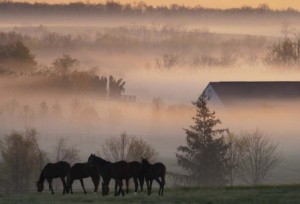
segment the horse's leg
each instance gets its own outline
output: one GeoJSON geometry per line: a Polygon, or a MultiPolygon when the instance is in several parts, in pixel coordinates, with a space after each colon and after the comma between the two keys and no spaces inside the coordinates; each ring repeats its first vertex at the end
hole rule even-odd
{"type": "Polygon", "coordinates": [[[150,195],[149,186],[149,179],[146,179],[147,191],[148,197],[150,195]]]}
{"type": "Polygon", "coordinates": [[[83,179],[81,179],[83,178],[79,179],[82,187],[84,191],[84,195],[85,194],[87,193],[85,188],[84,185],[83,179]]]}
{"type": "Polygon", "coordinates": [[[163,184],[162,183],[159,179],[159,178],[154,179],[156,180],[159,185],[159,195],[161,195],[162,188],[163,184]]]}
{"type": "Polygon", "coordinates": [[[118,182],[119,181],[115,180],[115,196],[119,195],[118,194],[117,190],[118,182]]]}
{"type": "Polygon", "coordinates": [[[54,193],[52,186],[52,179],[47,179],[49,186],[49,190],[50,190],[53,195],[54,193]]]}
{"type": "Polygon", "coordinates": [[[97,192],[98,190],[99,183],[100,181],[100,176],[98,179],[97,175],[95,178],[94,176],[90,178],[92,178],[92,181],[94,185],[94,192],[97,192]]]}
{"type": "Polygon", "coordinates": [[[134,180],[135,190],[135,195],[137,193],[138,187],[138,180],[135,176],[133,179],[134,180]]]}
{"type": "Polygon", "coordinates": [[[143,192],[144,178],[145,177],[141,177],[139,178],[140,188],[140,192],[143,192]]]}
{"type": "Polygon", "coordinates": [[[126,194],[130,193],[129,192],[129,179],[126,179],[126,194]]]}
{"type": "Polygon", "coordinates": [[[164,174],[161,178],[162,182],[162,190],[161,195],[163,196],[164,189],[165,183],[165,176],[164,174]]]}
{"type": "Polygon", "coordinates": [[[149,187],[150,191],[150,195],[152,192],[152,185],[153,179],[150,179],[150,189],[149,187]]]}
{"type": "Polygon", "coordinates": [[[120,192],[123,194],[122,195],[122,196],[126,196],[125,195],[124,191],[122,187],[123,187],[123,183],[121,178],[119,181],[119,191],[120,191],[118,194],[120,194],[120,192]]]}
{"type": "Polygon", "coordinates": [[[73,182],[73,179],[71,179],[68,185],[70,186],[68,186],[70,189],[71,194],[73,194],[72,186],[73,182]]]}
{"type": "Polygon", "coordinates": [[[66,185],[65,178],[63,177],[61,177],[61,179],[63,186],[63,193],[64,195],[67,191],[66,189],[67,187],[67,183],[66,185]]]}

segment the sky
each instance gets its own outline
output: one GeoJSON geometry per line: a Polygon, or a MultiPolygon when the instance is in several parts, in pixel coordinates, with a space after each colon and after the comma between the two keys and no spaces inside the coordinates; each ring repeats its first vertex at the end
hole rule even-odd
{"type": "MultiPolygon", "coordinates": [[[[248,5],[254,7],[258,6],[260,4],[268,4],[270,8],[277,9],[281,9],[290,7],[295,9],[300,10],[300,0],[142,0],[148,4],[156,5],[167,4],[167,5],[175,3],[178,4],[182,4],[191,6],[200,5],[204,7],[223,8],[240,7],[244,5],[248,5]]],[[[66,3],[70,2],[83,1],[83,2],[88,1],[92,3],[99,2],[106,2],[106,0],[26,0],[24,1],[33,2],[37,2],[60,3],[66,3]]],[[[124,3],[128,3],[139,2],[139,0],[135,1],[129,0],[115,0],[124,3]]],[[[15,0],[18,1],[23,1],[21,0],[15,0]]]]}

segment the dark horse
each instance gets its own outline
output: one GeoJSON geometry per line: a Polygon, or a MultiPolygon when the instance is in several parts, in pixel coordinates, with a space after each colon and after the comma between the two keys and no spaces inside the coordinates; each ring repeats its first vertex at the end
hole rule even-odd
{"type": "MultiPolygon", "coordinates": [[[[140,192],[142,192],[143,191],[144,177],[142,165],[141,163],[136,161],[126,163],[128,164],[128,176],[127,174],[125,179],[126,183],[126,192],[128,195],[129,191],[129,182],[130,178],[133,178],[135,187],[135,191],[134,189],[135,194],[137,193],[139,185],[140,185],[140,192]]],[[[102,188],[106,189],[107,193],[109,191],[108,187],[103,183],[102,184],[102,188]]],[[[116,183],[115,185],[117,185],[116,183]]]]}
{"type": "Polygon", "coordinates": [[[95,166],[89,166],[88,163],[76,163],[72,166],[71,171],[71,173],[67,180],[68,186],[68,191],[70,190],[72,194],[73,192],[72,187],[73,181],[79,179],[85,194],[87,193],[84,186],[83,179],[86,178],[91,177],[92,181],[94,185],[94,192],[97,192],[100,180],[100,173],[99,169],[95,166]]]}
{"type": "Polygon", "coordinates": [[[126,179],[126,192],[128,195],[129,187],[129,179],[132,178],[133,178],[135,187],[135,191],[133,192],[137,193],[138,187],[140,184],[140,189],[141,193],[143,191],[144,177],[143,168],[141,163],[136,161],[131,161],[133,162],[128,162],[128,174],[126,179]]]}
{"type": "Polygon", "coordinates": [[[123,161],[121,161],[113,163],[105,160],[92,154],[91,154],[89,158],[88,159],[88,164],[91,166],[96,166],[99,168],[101,176],[103,180],[102,185],[102,194],[104,195],[108,195],[109,191],[109,183],[111,179],[111,178],[115,179],[115,196],[119,195],[121,192],[124,197],[124,192],[122,188],[122,180],[127,178],[128,172],[129,170],[127,162],[123,161]],[[119,185],[119,191],[117,188],[119,185]]]}
{"type": "Polygon", "coordinates": [[[69,164],[70,163],[68,163],[64,161],[59,161],[61,162],[53,163],[48,163],[43,169],[40,175],[39,179],[37,183],[38,192],[42,192],[44,188],[44,182],[46,179],[49,184],[49,189],[51,190],[52,194],[54,194],[52,186],[52,180],[55,178],[60,178],[63,184],[63,194],[67,193],[67,185],[65,179],[70,173],[71,168],[69,164]]]}
{"type": "Polygon", "coordinates": [[[159,190],[159,195],[163,196],[164,187],[165,183],[165,180],[166,168],[164,164],[159,162],[154,164],[150,164],[147,159],[143,159],[142,157],[142,164],[144,172],[144,174],[147,186],[148,195],[152,194],[151,193],[152,187],[152,183],[154,179],[156,180],[160,187],[159,190]],[[161,177],[161,181],[160,179],[161,177]]]}

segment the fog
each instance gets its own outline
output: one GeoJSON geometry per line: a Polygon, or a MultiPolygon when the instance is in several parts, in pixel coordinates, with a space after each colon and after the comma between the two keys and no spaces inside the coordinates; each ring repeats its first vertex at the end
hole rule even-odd
{"type": "MultiPolygon", "coordinates": [[[[22,130],[26,127],[32,127],[38,130],[41,147],[51,154],[54,144],[60,136],[65,137],[80,150],[81,161],[86,161],[89,154],[99,151],[105,140],[112,136],[117,136],[124,132],[143,139],[154,146],[159,154],[159,159],[166,163],[169,172],[182,172],[176,162],[175,154],[179,145],[185,144],[185,134],[184,129],[193,124],[194,108],[191,103],[198,98],[210,81],[300,81],[300,67],[271,66],[266,65],[264,59],[271,46],[283,38],[282,27],[284,23],[277,16],[265,17],[261,22],[257,18],[240,21],[227,16],[223,21],[219,13],[215,18],[204,21],[204,17],[190,21],[190,15],[182,19],[161,17],[156,19],[147,16],[138,20],[133,17],[122,18],[122,21],[107,17],[100,20],[86,16],[70,23],[67,18],[61,21],[49,15],[37,22],[32,20],[32,16],[27,16],[21,24],[15,22],[13,16],[6,22],[0,20],[0,45],[21,39],[35,56],[37,67],[26,73],[0,74],[0,132],[2,137],[14,130],[22,130]],[[71,71],[91,72],[98,76],[113,76],[126,81],[124,94],[136,96],[136,102],[110,100],[99,96],[93,92],[73,92],[58,83],[58,75],[37,75],[39,71],[53,69],[52,62],[64,54],[68,54],[79,61],[79,65],[71,71]],[[157,110],[152,100],[159,97],[162,102],[157,110]]],[[[223,128],[228,128],[236,134],[258,128],[265,132],[278,146],[283,156],[282,161],[271,176],[267,183],[300,183],[300,177],[294,173],[300,170],[300,166],[292,165],[295,161],[299,162],[298,148],[300,144],[298,120],[300,113],[298,100],[288,101],[284,100],[274,101],[258,107],[246,103],[229,109],[222,107],[213,107],[217,117],[221,119],[223,128]]],[[[299,28],[299,18],[287,17],[289,36],[293,38],[299,28]]]]}

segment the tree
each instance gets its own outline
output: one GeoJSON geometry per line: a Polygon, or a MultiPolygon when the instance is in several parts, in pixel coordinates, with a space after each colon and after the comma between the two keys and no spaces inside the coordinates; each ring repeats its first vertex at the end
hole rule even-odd
{"type": "Polygon", "coordinates": [[[220,120],[216,118],[215,113],[210,111],[207,105],[209,98],[204,92],[193,104],[197,110],[196,116],[193,119],[195,123],[190,129],[185,129],[187,137],[186,138],[187,146],[178,146],[178,152],[176,155],[178,163],[198,185],[212,186],[217,185],[224,185],[226,182],[227,167],[226,166],[226,154],[227,146],[224,138],[222,134],[226,129],[216,129],[217,124],[222,124],[220,120]]]}
{"type": "Polygon", "coordinates": [[[4,45],[0,45],[0,66],[7,67],[16,71],[27,71],[32,69],[36,64],[35,60],[33,59],[35,58],[33,54],[31,54],[31,52],[28,47],[25,46],[20,40],[16,42],[4,45]]]}
{"type": "Polygon", "coordinates": [[[128,161],[139,161],[141,157],[146,158],[150,161],[152,162],[156,160],[158,156],[158,154],[155,150],[153,146],[147,143],[143,140],[137,138],[133,136],[129,136],[125,133],[121,133],[120,137],[112,137],[106,140],[104,145],[102,147],[102,151],[101,153],[107,160],[116,162],[117,161],[123,160],[128,161]]]}
{"type": "Polygon", "coordinates": [[[46,155],[39,147],[36,135],[37,135],[36,129],[26,129],[26,132],[20,132],[14,131],[10,134],[5,137],[0,146],[2,159],[3,159],[2,168],[2,175],[6,176],[0,179],[0,180],[4,182],[0,185],[4,185],[7,191],[11,191],[21,193],[28,191],[30,187],[33,187],[34,181],[37,177],[47,160],[46,155]]]}
{"type": "Polygon", "coordinates": [[[243,181],[248,184],[257,185],[262,183],[269,175],[274,168],[279,164],[280,160],[280,155],[278,152],[278,145],[273,143],[266,135],[259,130],[257,128],[255,131],[249,132],[244,132],[241,138],[242,152],[239,163],[237,168],[238,177],[243,181]]]}
{"type": "Polygon", "coordinates": [[[227,166],[229,171],[229,182],[232,187],[234,183],[234,181],[237,177],[238,172],[238,167],[240,163],[242,155],[243,155],[243,148],[244,144],[242,140],[234,134],[228,131],[228,133],[226,137],[226,142],[228,146],[226,153],[227,162],[227,166]]]}
{"type": "Polygon", "coordinates": [[[114,77],[110,75],[109,78],[109,97],[112,99],[120,99],[123,92],[124,94],[125,90],[125,86],[124,88],[126,82],[125,81],[124,82],[122,78],[118,79],[118,80],[114,78],[114,77]]]}
{"type": "Polygon", "coordinates": [[[67,139],[63,137],[60,137],[57,142],[55,148],[54,146],[55,160],[56,162],[61,161],[65,161],[71,164],[73,164],[79,160],[79,151],[76,147],[76,146],[69,147],[66,145],[67,139]]]}
{"type": "Polygon", "coordinates": [[[65,74],[69,72],[70,71],[69,69],[79,64],[79,62],[78,60],[71,57],[70,55],[64,54],[63,56],[54,60],[52,64],[53,66],[59,74],[65,74]]]}

